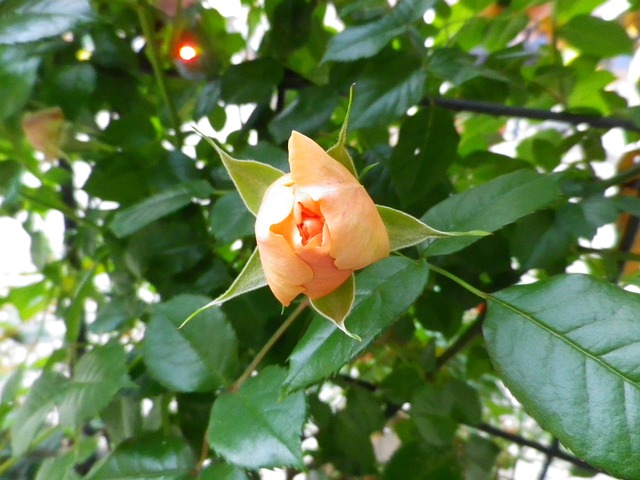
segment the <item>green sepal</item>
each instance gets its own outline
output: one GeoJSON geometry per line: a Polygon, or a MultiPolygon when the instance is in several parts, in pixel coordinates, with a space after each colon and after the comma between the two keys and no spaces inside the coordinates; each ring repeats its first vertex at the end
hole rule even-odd
{"type": "Polygon", "coordinates": [[[416,245],[426,240],[434,238],[465,236],[485,236],[490,234],[487,232],[477,230],[466,232],[444,232],[434,229],[412,216],[404,212],[386,206],[376,205],[378,211],[388,232],[392,251],[401,249],[416,245]]]}
{"type": "Polygon", "coordinates": [[[342,164],[354,177],[358,178],[354,163],[345,146],[346,142],[347,130],[350,113],[353,100],[353,96],[355,84],[353,84],[350,89],[348,107],[347,105],[347,110],[339,136],[338,143],[327,150],[327,154],[342,164]]]}
{"type": "Polygon", "coordinates": [[[211,302],[200,308],[193,313],[181,324],[179,328],[183,327],[197,315],[209,308],[220,305],[227,301],[245,293],[252,291],[267,285],[266,279],[261,262],[258,249],[256,248],[248,260],[246,264],[238,276],[226,291],[211,302]]]}
{"type": "Polygon", "coordinates": [[[224,166],[231,178],[236,188],[247,208],[254,216],[257,216],[264,194],[271,184],[284,175],[284,172],[270,165],[252,160],[239,160],[232,157],[223,150],[211,139],[195,128],[193,129],[204,138],[217,151],[224,166]]]}
{"type": "Polygon", "coordinates": [[[317,313],[331,321],[342,331],[350,337],[358,341],[362,341],[359,336],[348,331],[344,324],[346,318],[352,309],[355,297],[355,277],[353,273],[340,287],[329,294],[325,296],[311,301],[311,305],[317,313]]]}

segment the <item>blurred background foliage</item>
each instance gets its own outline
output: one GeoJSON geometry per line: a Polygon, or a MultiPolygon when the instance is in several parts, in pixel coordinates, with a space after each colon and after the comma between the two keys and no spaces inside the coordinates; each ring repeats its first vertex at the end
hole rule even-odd
{"type": "MultiPolygon", "coordinates": [[[[243,0],[239,2],[120,0],[0,0],[0,216],[14,218],[28,236],[32,265],[20,278],[8,278],[0,291],[0,477],[4,479],[187,479],[305,478],[464,479],[541,478],[554,466],[587,478],[598,472],[557,443],[567,429],[545,407],[537,408],[531,390],[545,390],[546,379],[532,376],[508,385],[547,431],[530,419],[502,383],[510,369],[494,369],[485,343],[497,361],[494,318],[484,342],[481,330],[487,302],[428,266],[424,259],[484,292],[498,292],[521,282],[534,285],[568,272],[587,272],[598,285],[640,287],[638,165],[640,122],[637,87],[640,19],[638,1],[542,0],[243,0]],[[372,166],[361,180],[377,203],[401,209],[442,230],[488,229],[491,236],[440,240],[376,264],[359,273],[356,306],[347,324],[364,342],[354,342],[306,309],[269,351],[254,376],[239,387],[235,382],[288,314],[265,288],[200,315],[184,330],[176,330],[183,319],[226,289],[255,247],[252,222],[214,150],[191,130],[194,123],[236,157],[258,160],[286,170],[286,140],[295,128],[327,148],[336,142],[352,83],[356,89],[347,144],[359,171],[372,166]],[[525,474],[521,464],[532,458],[538,462],[525,474]]],[[[591,464],[625,478],[640,478],[640,459],[629,455],[630,471],[606,455],[591,464]]],[[[637,305],[637,295],[615,289],[604,292],[612,304],[637,305]]],[[[579,289],[556,297],[567,308],[585,301],[579,289]]],[[[585,413],[574,403],[562,417],[577,423],[585,413]]],[[[585,428],[586,441],[619,441],[585,428]]],[[[638,378],[622,373],[627,388],[638,392],[638,378]]],[[[554,371],[564,371],[563,357],[553,357],[554,371]]],[[[569,371],[565,390],[578,392],[569,371]]],[[[611,416],[626,406],[606,403],[611,416]]]]}

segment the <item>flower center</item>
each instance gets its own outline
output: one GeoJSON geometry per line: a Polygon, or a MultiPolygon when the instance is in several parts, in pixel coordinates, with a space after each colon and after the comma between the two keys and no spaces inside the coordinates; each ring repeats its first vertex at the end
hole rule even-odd
{"type": "Polygon", "coordinates": [[[322,235],[324,224],[324,219],[310,210],[300,203],[297,203],[301,214],[301,218],[297,226],[302,239],[302,245],[306,246],[309,242],[311,240],[318,235],[322,235]]]}

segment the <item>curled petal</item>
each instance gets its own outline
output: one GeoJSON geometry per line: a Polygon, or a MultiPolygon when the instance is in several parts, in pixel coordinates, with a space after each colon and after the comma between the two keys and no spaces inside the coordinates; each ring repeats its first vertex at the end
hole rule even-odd
{"type": "Polygon", "coordinates": [[[301,188],[316,201],[324,189],[330,186],[337,186],[360,185],[357,179],[342,165],[330,156],[315,142],[299,132],[293,131],[289,141],[289,161],[292,175],[297,188],[301,188]]]}
{"type": "Polygon", "coordinates": [[[388,256],[390,251],[390,243],[386,228],[371,198],[356,178],[342,165],[331,157],[318,145],[306,136],[294,131],[289,141],[289,162],[296,189],[300,189],[317,201],[330,231],[332,241],[330,254],[335,260],[335,267],[345,270],[357,270],[388,256]]]}
{"type": "Polygon", "coordinates": [[[308,245],[306,247],[302,246],[296,249],[297,253],[308,265],[312,266],[313,272],[313,279],[304,284],[304,293],[312,299],[320,298],[330,293],[336,289],[350,277],[352,272],[349,270],[342,270],[336,267],[334,260],[329,254],[329,232],[325,223],[323,236],[325,237],[325,244],[316,246],[308,245]]]}
{"type": "Polygon", "coordinates": [[[313,279],[313,270],[294,252],[292,237],[297,233],[292,211],[295,200],[293,189],[289,187],[290,175],[286,175],[275,182],[266,192],[261,206],[257,216],[255,225],[257,244],[266,280],[275,296],[283,305],[288,306],[295,297],[304,291],[303,285],[313,279]]]}
{"type": "Polygon", "coordinates": [[[320,201],[321,208],[332,239],[330,254],[335,260],[336,267],[340,269],[357,270],[369,265],[388,256],[390,251],[390,243],[387,231],[375,205],[363,187],[359,184],[352,187],[326,191],[320,201]]]}

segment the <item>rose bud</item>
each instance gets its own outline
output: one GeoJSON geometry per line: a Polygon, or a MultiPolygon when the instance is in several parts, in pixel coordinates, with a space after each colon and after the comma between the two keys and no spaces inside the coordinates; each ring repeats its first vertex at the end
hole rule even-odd
{"type": "Polygon", "coordinates": [[[26,138],[33,148],[43,153],[46,161],[62,157],[61,145],[64,139],[64,128],[65,120],[63,112],[59,107],[55,107],[25,114],[22,120],[22,128],[26,138]]]}
{"type": "Polygon", "coordinates": [[[289,161],[291,172],[279,178],[265,192],[257,217],[255,227],[258,250],[266,279],[273,293],[283,305],[288,306],[295,297],[302,293],[314,300],[332,292],[342,285],[355,270],[361,269],[389,255],[390,245],[388,233],[374,203],[362,185],[342,164],[332,158],[318,144],[294,130],[289,141],[289,161]]]}

